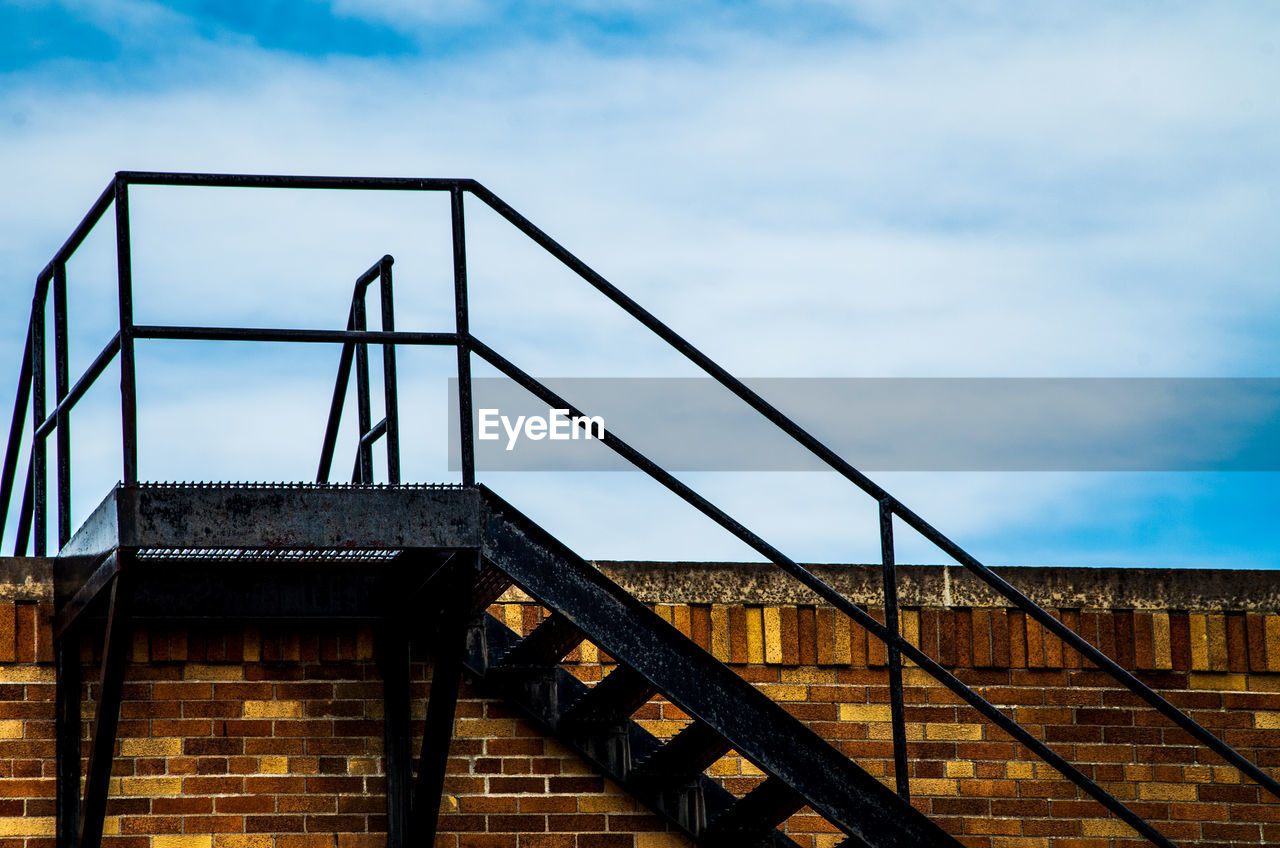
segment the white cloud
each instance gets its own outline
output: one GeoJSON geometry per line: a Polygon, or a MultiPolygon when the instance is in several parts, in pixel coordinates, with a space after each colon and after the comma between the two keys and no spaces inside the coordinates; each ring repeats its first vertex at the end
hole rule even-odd
{"type": "MultiPolygon", "coordinates": [[[[602,55],[561,43],[495,49],[467,58],[309,60],[233,46],[192,45],[193,60],[163,59],[164,74],[144,88],[53,84],[42,74],[9,74],[0,97],[1,185],[0,230],[6,298],[3,339],[16,352],[33,277],[116,169],[476,176],[710,354],[744,375],[1194,376],[1268,372],[1274,326],[1257,319],[1276,312],[1274,238],[1280,112],[1268,88],[1280,61],[1253,8],[1021,13],[1000,5],[983,17],[938,14],[933,6],[862,4],[853,12],[881,32],[877,38],[824,39],[803,47],[731,31],[709,31],[699,50],[602,55]]],[[[448,321],[444,231],[434,211],[418,222],[401,202],[265,199],[247,205],[212,191],[155,213],[138,240],[141,285],[155,298],[138,309],[257,323],[340,324],[352,276],[387,249],[397,255],[397,285],[407,294],[415,274],[444,290],[402,310],[403,320],[448,321]],[[292,296],[297,313],[269,315],[275,294],[292,296]]],[[[505,348],[539,374],[680,374],[679,366],[568,279],[512,247],[486,254],[481,239],[499,235],[474,203],[469,209],[479,324],[509,340],[505,348]]],[[[963,529],[1028,523],[1080,489],[1047,482],[1037,498],[1022,491],[997,513],[969,498],[971,483],[940,481],[940,523],[963,529]]],[[[399,19],[398,5],[351,0],[334,6],[338,13],[399,19]]],[[[431,7],[450,21],[469,19],[470,3],[431,7]]],[[[283,441],[268,451],[301,457],[314,447],[283,441]]],[[[645,555],[643,537],[614,555],[645,555]]],[[[4,372],[0,397],[11,397],[11,375],[4,372]]],[[[182,32],[184,21],[152,23],[182,32]]]]}

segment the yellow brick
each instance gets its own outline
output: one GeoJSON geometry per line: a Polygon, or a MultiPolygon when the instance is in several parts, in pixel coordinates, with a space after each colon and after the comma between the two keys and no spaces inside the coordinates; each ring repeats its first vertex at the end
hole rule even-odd
{"type": "Polygon", "coordinates": [[[272,848],[274,837],[268,834],[215,834],[214,839],[214,848],[272,848]]]}
{"type": "Polygon", "coordinates": [[[692,844],[688,839],[679,834],[670,832],[646,833],[636,833],[635,848],[691,848],[692,844]]]}
{"type": "Polygon", "coordinates": [[[178,738],[155,738],[151,739],[125,739],[120,741],[121,755],[128,757],[160,757],[179,756],[182,752],[182,740],[178,738]]]}
{"type": "Polygon", "coordinates": [[[1122,821],[1115,819],[1086,819],[1082,821],[1083,835],[1087,837],[1110,837],[1133,838],[1137,835],[1133,829],[1122,821]]]}
{"type": "Polygon", "coordinates": [[[722,662],[728,662],[730,658],[730,647],[729,614],[727,606],[716,604],[711,607],[710,615],[711,633],[711,652],[714,657],[722,662]]]}
{"type": "Polygon", "coordinates": [[[1212,614],[1207,616],[1206,627],[1206,633],[1208,640],[1209,668],[1219,671],[1225,671],[1228,666],[1225,614],[1212,614]]]}
{"type": "Polygon", "coordinates": [[[747,662],[753,664],[763,664],[765,660],[763,625],[763,615],[761,607],[746,607],[746,616],[747,662]]]}
{"type": "Polygon", "coordinates": [[[350,757],[348,760],[348,774],[355,775],[374,775],[378,774],[378,759],[370,757],[350,757]]]}
{"type": "Polygon", "coordinates": [[[0,722],[0,739],[22,739],[24,734],[23,722],[20,720],[4,720],[0,722]]]}
{"type": "Polygon", "coordinates": [[[120,816],[113,816],[111,817],[105,817],[103,821],[103,835],[119,835],[120,831],[120,816]]]}
{"type": "Polygon", "coordinates": [[[691,636],[691,608],[687,605],[680,605],[675,607],[673,614],[673,624],[677,630],[687,637],[691,636]]]}
{"type": "Polygon", "coordinates": [[[766,773],[747,760],[743,759],[740,764],[740,771],[742,775],[762,776],[766,773]]]}
{"type": "Polygon", "coordinates": [[[262,756],[259,761],[259,772],[267,774],[284,774],[288,773],[288,756],[262,756]]]}
{"type": "Polygon", "coordinates": [[[625,796],[603,795],[581,795],[578,799],[578,813],[610,813],[635,812],[635,803],[625,796]]]}
{"type": "Polygon", "coordinates": [[[261,634],[259,628],[247,628],[244,634],[243,643],[243,658],[245,662],[254,663],[261,661],[261,634]]]}
{"type": "Polygon", "coordinates": [[[245,701],[243,707],[243,715],[247,718],[296,718],[302,716],[302,703],[298,701],[245,701]]]}
{"type": "Polygon", "coordinates": [[[1153,641],[1154,667],[1159,670],[1172,670],[1170,617],[1168,612],[1155,612],[1152,617],[1153,625],[1153,641]]]}
{"type": "Polygon", "coordinates": [[[1005,764],[1005,776],[1011,779],[1031,779],[1034,774],[1034,768],[1032,763],[1016,761],[1010,761],[1005,764]]]}
{"type": "Polygon", "coordinates": [[[1193,785],[1181,783],[1145,783],[1138,786],[1138,796],[1140,800],[1157,801],[1195,801],[1197,797],[1197,788],[1193,785]]]}
{"type": "Polygon", "coordinates": [[[1246,691],[1248,680],[1248,675],[1241,673],[1201,673],[1189,673],[1189,688],[1194,689],[1229,691],[1246,691]]]}
{"type": "Polygon", "coordinates": [[[503,614],[504,622],[507,627],[519,633],[523,633],[523,605],[515,603],[508,603],[503,605],[503,614]]]}
{"type": "Polygon", "coordinates": [[[781,634],[780,607],[765,607],[762,611],[764,634],[764,642],[765,662],[771,664],[780,664],[783,658],[781,634]]]}
{"type": "Polygon", "coordinates": [[[0,684],[50,682],[55,682],[55,669],[51,666],[34,666],[26,665],[0,667],[0,684]]]}
{"type": "Polygon", "coordinates": [[[688,722],[684,721],[668,720],[640,720],[636,722],[648,732],[661,739],[669,739],[687,726],[688,722]]]}
{"type": "Polygon", "coordinates": [[[1213,782],[1218,783],[1236,784],[1242,782],[1242,775],[1236,768],[1229,766],[1213,766],[1213,782]]]}
{"type": "Polygon", "coordinates": [[[599,663],[599,650],[597,646],[588,641],[584,641],[581,645],[580,656],[582,663],[589,664],[599,663]]]}
{"type": "Polygon", "coordinates": [[[1274,676],[1250,675],[1247,681],[1247,686],[1250,691],[1280,692],[1280,677],[1274,676]]]}
{"type": "Polygon", "coordinates": [[[871,704],[864,705],[856,704],[840,704],[838,710],[838,716],[841,721],[870,722],[891,722],[891,709],[889,705],[871,704]]]}
{"type": "Polygon", "coordinates": [[[458,738],[476,738],[509,737],[515,734],[515,722],[511,719],[458,719],[455,723],[454,735],[458,738]]]}
{"type": "MultiPolygon", "coordinates": [[[[919,622],[919,612],[915,610],[901,610],[899,622],[901,634],[906,641],[912,645],[918,647],[920,643],[919,622]]],[[[905,665],[915,665],[911,661],[903,659],[905,665]]]]}
{"type": "Polygon", "coordinates": [[[833,660],[836,665],[848,665],[852,662],[851,643],[851,623],[848,617],[843,613],[838,612],[834,618],[833,653],[833,660]]]}
{"type": "Polygon", "coordinates": [[[925,736],[926,740],[979,741],[983,738],[983,726],[976,724],[931,724],[925,725],[925,736]]]}
{"type": "Polygon", "coordinates": [[[1189,618],[1189,633],[1191,652],[1191,668],[1195,671],[1203,671],[1210,669],[1209,656],[1209,648],[1207,632],[1207,616],[1203,614],[1191,614],[1189,618]]]}
{"type": "Polygon", "coordinates": [[[735,775],[739,774],[739,767],[741,760],[735,756],[725,756],[713,763],[707,770],[709,774],[718,776],[735,775]]]}
{"type": "Polygon", "coordinates": [[[7,837],[42,836],[55,836],[55,819],[51,817],[36,817],[16,818],[6,817],[0,819],[0,836],[7,837]]]}
{"type": "Polygon", "coordinates": [[[656,604],[655,611],[660,618],[669,624],[673,624],[673,614],[674,606],[670,604],[656,604]]]}
{"type": "Polygon", "coordinates": [[[221,664],[217,665],[207,664],[187,664],[182,672],[185,680],[212,681],[235,681],[244,679],[244,665],[221,664]]]}
{"type": "MultiPolygon", "coordinates": [[[[867,725],[869,739],[878,741],[893,740],[892,725],[887,722],[874,722],[867,725]]],[[[912,742],[924,741],[924,724],[907,722],[904,729],[907,741],[912,742]]]]}
{"type": "Polygon", "coordinates": [[[780,670],[780,682],[785,683],[808,684],[824,684],[833,685],[837,683],[837,677],[834,669],[805,666],[787,667],[780,670]]]}
{"type": "Polygon", "coordinates": [[[914,778],[909,781],[910,792],[914,795],[918,794],[925,795],[957,795],[957,781],[952,779],[930,779],[914,778]]]}
{"type": "Polygon", "coordinates": [[[1280,615],[1274,614],[1267,614],[1264,619],[1265,639],[1267,658],[1267,671],[1280,671],[1280,615]]]}
{"type": "Polygon", "coordinates": [[[776,701],[784,701],[801,702],[807,700],[807,687],[803,685],[773,684],[762,684],[757,688],[768,697],[776,701]]]}
{"type": "Polygon", "coordinates": [[[159,835],[152,837],[152,848],[212,848],[213,839],[212,834],[190,834],[188,835],[159,835]]]}
{"type": "Polygon", "coordinates": [[[438,812],[447,813],[457,812],[460,806],[458,796],[446,794],[441,796],[440,803],[438,807],[438,812]]]}
{"type": "Polygon", "coordinates": [[[961,778],[973,777],[975,773],[974,763],[968,761],[949,761],[945,763],[945,773],[946,777],[961,778]]]}
{"type": "Polygon", "coordinates": [[[1255,728],[1260,729],[1280,729],[1280,712],[1268,711],[1258,712],[1254,713],[1255,723],[1255,728]]]}
{"type": "Polygon", "coordinates": [[[1185,766],[1183,770],[1183,777],[1187,782],[1196,783],[1208,783],[1213,781],[1213,772],[1212,767],[1206,766],[1185,766]]]}
{"type": "Polygon", "coordinates": [[[182,794],[182,780],[178,777],[121,777],[120,782],[120,794],[126,796],[165,796],[182,794]]]}

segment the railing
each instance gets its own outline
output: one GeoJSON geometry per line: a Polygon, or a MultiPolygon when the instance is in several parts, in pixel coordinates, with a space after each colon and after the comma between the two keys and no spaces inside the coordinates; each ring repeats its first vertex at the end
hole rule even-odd
{"type": "Polygon", "coordinates": [[[469,332],[463,194],[477,198],[818,458],[878,502],[885,601],[884,624],[608,430],[602,440],[612,450],[724,528],[886,644],[889,669],[896,783],[899,794],[909,799],[902,679],[902,659],[910,660],[1154,844],[1169,847],[1173,843],[1124,804],[899,634],[893,519],[911,527],[1074,650],[1279,799],[1280,784],[1021,593],[652,315],[487,189],[472,180],[255,176],[119,172],[47,267],[38,276],[9,439],[0,481],[0,539],[10,509],[28,402],[31,406],[31,451],[13,550],[24,556],[34,527],[36,555],[44,555],[47,532],[47,437],[56,433],[58,538],[60,546],[70,538],[70,410],[115,358],[120,355],[123,482],[137,483],[136,401],[133,350],[136,339],[166,339],[341,343],[342,353],[316,481],[327,481],[354,358],[357,384],[358,446],[352,482],[372,481],[372,443],[386,437],[388,482],[399,482],[399,443],[394,350],[397,345],[453,345],[457,352],[462,483],[475,484],[470,367],[473,353],[550,406],[580,417],[585,414],[469,332]],[[391,257],[384,257],[357,280],[346,330],[257,329],[134,325],[129,247],[128,190],[129,185],[207,186],[312,189],[435,191],[450,193],[456,322],[454,332],[430,333],[394,331],[392,310],[391,257]],[[120,329],[72,387],[67,379],[66,262],[113,203],[116,211],[120,329]],[[385,419],[371,423],[368,344],[383,345],[385,419]],[[45,312],[51,281],[54,295],[55,409],[45,412],[46,373],[45,312]],[[365,292],[375,279],[381,283],[382,330],[370,332],[366,325],[365,292]]]}

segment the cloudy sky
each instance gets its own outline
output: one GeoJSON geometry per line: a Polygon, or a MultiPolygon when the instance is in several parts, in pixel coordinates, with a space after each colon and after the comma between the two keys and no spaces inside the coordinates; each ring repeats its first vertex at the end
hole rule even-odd
{"type": "MultiPolygon", "coordinates": [[[[755,377],[1280,377],[1280,100],[1280,11],[1260,3],[771,2],[729,3],[344,0],[291,2],[0,1],[0,341],[2,398],[11,398],[34,278],[117,169],[472,177],[485,184],[732,371],[755,377]]],[[[140,322],[335,327],[344,321],[352,279],[385,252],[395,255],[398,327],[450,330],[447,205],[438,197],[135,189],[131,197],[140,322]]],[[[937,526],[991,564],[1280,567],[1280,474],[1241,473],[884,474],[877,479],[937,526]]],[[[143,477],[158,479],[308,479],[313,475],[336,352],[151,342],[139,350],[143,477]]],[[[473,202],[467,209],[476,334],[539,376],[690,376],[693,372],[473,202]]],[[[635,474],[504,474],[487,482],[591,557],[744,558],[747,551],[635,474]]],[[[690,481],[796,558],[835,561],[873,558],[874,505],[828,474],[691,474],[690,481]]],[[[407,471],[417,480],[444,480],[447,355],[419,352],[402,356],[407,471]]],[[[73,370],[84,366],[111,334],[111,231],[107,226],[71,265],[73,370]]],[[[120,474],[109,378],[74,422],[76,522],[120,474]]],[[[903,559],[936,562],[942,557],[904,537],[903,559]]]]}

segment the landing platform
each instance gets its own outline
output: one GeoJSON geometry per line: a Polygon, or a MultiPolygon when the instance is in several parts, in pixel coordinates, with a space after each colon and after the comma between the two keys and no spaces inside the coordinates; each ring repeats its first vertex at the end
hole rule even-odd
{"type": "Polygon", "coordinates": [[[456,486],[385,486],[209,483],[201,484],[143,483],[116,486],[62,549],[54,564],[55,627],[60,630],[80,614],[119,571],[129,570],[133,598],[131,615],[136,618],[377,618],[385,615],[390,603],[455,551],[480,548],[484,518],[483,497],[479,489],[456,486]]]}

